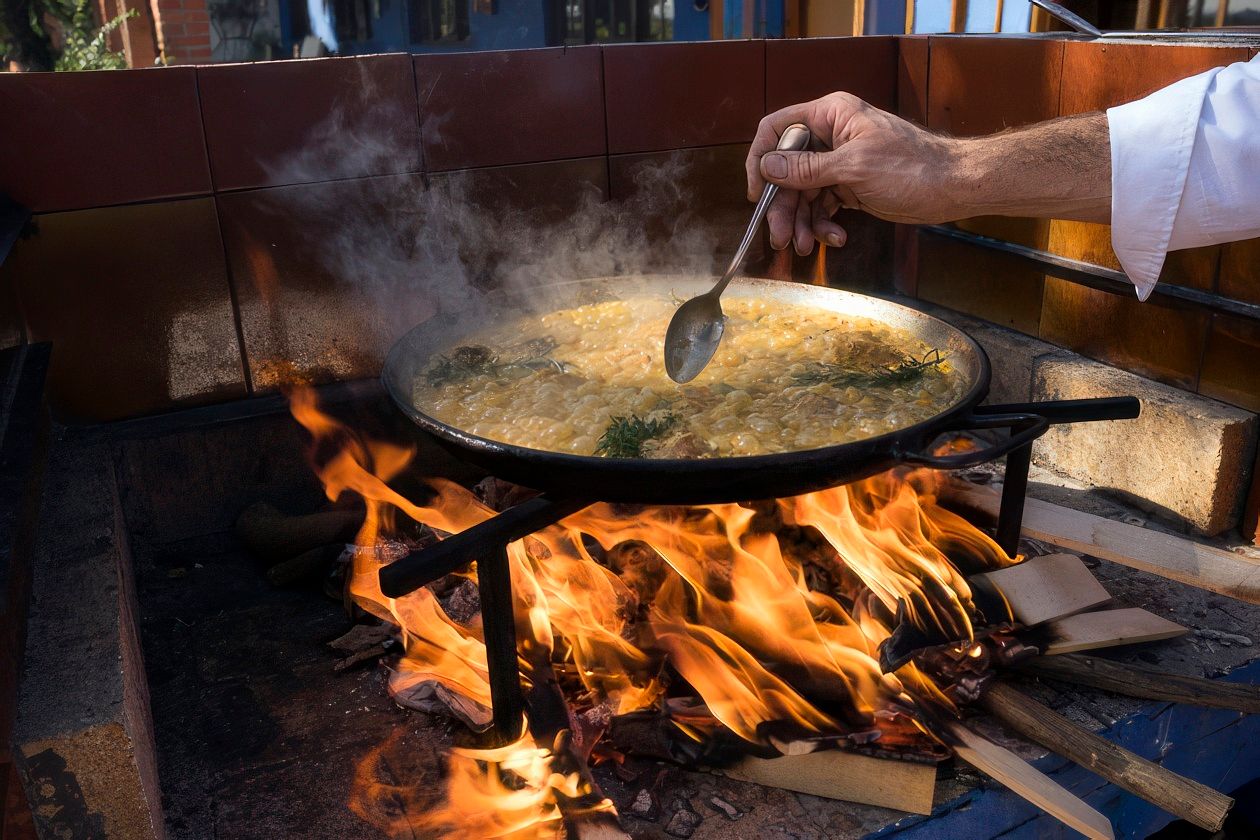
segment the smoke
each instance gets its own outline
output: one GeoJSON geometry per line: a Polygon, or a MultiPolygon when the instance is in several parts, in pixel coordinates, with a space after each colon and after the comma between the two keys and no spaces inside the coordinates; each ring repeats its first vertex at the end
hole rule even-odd
{"type": "MultiPolygon", "coordinates": [[[[415,135],[397,130],[415,115],[394,110],[373,88],[372,78],[363,72],[354,103],[336,103],[327,118],[311,129],[303,151],[268,167],[273,183],[306,185],[274,190],[268,210],[301,226],[301,266],[312,266],[323,277],[326,294],[273,301],[272,330],[291,334],[304,324],[322,323],[321,331],[336,335],[335,359],[294,359],[293,347],[273,346],[272,352],[307,366],[324,366],[332,376],[362,375],[371,358],[379,360],[394,339],[435,312],[474,317],[505,300],[529,300],[542,287],[564,280],[645,273],[712,274],[719,261],[724,263],[747,215],[735,223],[708,207],[696,207],[689,183],[693,173],[686,153],[644,157],[617,170],[617,200],[607,200],[605,159],[429,174],[408,173],[362,178],[363,172],[388,172],[408,168],[399,138],[415,135]]],[[[742,194],[742,169],[724,166],[735,190],[742,194]]],[[[285,287],[284,266],[279,266],[278,286],[285,287]]]]}

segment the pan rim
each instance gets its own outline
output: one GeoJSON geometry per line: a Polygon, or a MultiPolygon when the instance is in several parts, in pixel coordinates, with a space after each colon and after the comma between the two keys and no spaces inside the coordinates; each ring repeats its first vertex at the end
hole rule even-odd
{"type": "MultiPolygon", "coordinates": [[[[409,339],[429,323],[428,319],[412,327],[393,344],[386,358],[380,379],[395,404],[422,429],[462,448],[475,450],[479,454],[508,458],[521,462],[587,471],[592,470],[632,474],[680,471],[717,473],[754,471],[761,469],[776,470],[800,464],[824,463],[861,449],[902,458],[907,440],[923,446],[938,434],[948,430],[950,422],[966,414],[987,396],[991,377],[991,363],[983,347],[965,330],[900,300],[855,291],[801,284],[791,281],[741,277],[734,280],[726,294],[784,285],[808,287],[808,294],[844,297],[863,304],[874,302],[910,313],[961,339],[976,361],[976,373],[968,389],[948,407],[923,421],[882,434],[830,446],[748,455],[695,458],[616,458],[560,452],[517,445],[475,435],[440,421],[416,407],[407,394],[399,393],[390,375],[401,365],[400,358],[408,349],[409,339]]],[[[541,288],[591,285],[603,281],[693,280],[699,275],[631,274],[618,277],[565,278],[541,288]]]]}

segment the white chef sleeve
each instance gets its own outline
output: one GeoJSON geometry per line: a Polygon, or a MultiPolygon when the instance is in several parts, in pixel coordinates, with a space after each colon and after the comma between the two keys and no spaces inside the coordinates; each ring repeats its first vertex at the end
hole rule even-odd
{"type": "Polygon", "coordinates": [[[1156,285],[1167,251],[1260,236],[1260,54],[1250,62],[1242,62],[1184,79],[1143,99],[1108,110],[1112,166],[1112,245],[1124,270],[1137,289],[1138,297],[1144,301],[1156,285]]]}

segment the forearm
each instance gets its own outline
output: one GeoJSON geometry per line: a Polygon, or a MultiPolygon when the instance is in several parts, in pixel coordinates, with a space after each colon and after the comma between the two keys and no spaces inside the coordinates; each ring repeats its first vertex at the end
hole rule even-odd
{"type": "Polygon", "coordinates": [[[950,178],[955,191],[952,199],[956,218],[986,215],[1054,218],[1107,223],[1111,217],[1111,157],[1107,115],[1096,113],[1060,119],[993,135],[956,141],[950,178]]]}

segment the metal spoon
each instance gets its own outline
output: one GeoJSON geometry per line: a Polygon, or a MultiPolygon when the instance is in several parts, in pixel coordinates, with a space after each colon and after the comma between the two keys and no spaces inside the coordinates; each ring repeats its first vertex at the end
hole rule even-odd
{"type": "MultiPolygon", "coordinates": [[[[668,375],[676,382],[685,383],[695,378],[707,365],[715,353],[723,334],[726,320],[721,308],[719,298],[742,264],[751,243],[778,189],[778,185],[767,183],[753,213],[749,226],[728,268],[712,289],[683,303],[672,317],[665,336],[665,364],[668,375]]],[[[787,127],[780,136],[777,149],[783,151],[801,151],[808,147],[811,139],[810,131],[805,125],[797,123],[787,127]]]]}

